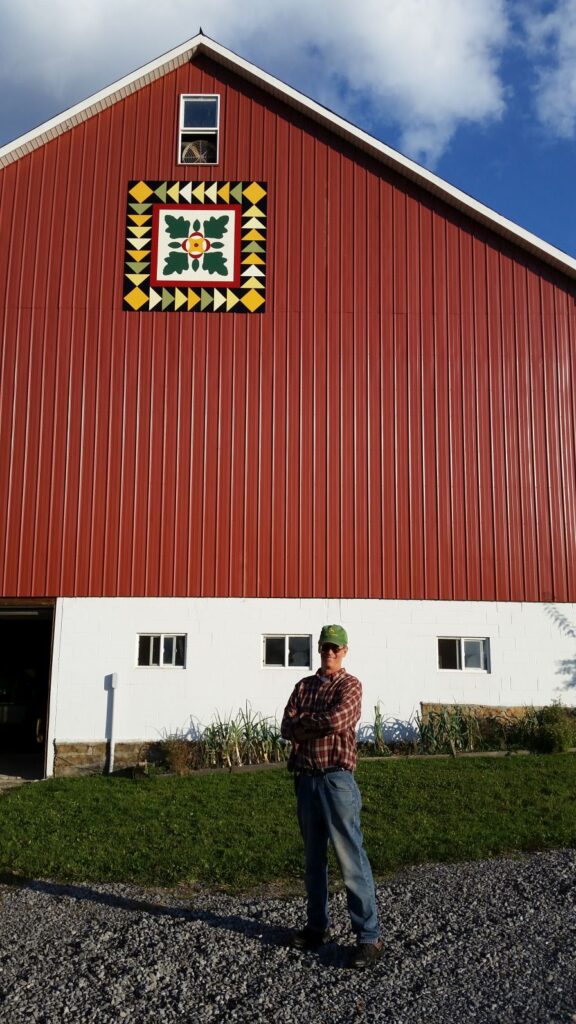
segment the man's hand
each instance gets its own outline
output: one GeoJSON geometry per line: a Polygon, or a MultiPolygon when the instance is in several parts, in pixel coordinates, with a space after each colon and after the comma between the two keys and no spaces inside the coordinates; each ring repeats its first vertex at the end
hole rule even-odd
{"type": "Polygon", "coordinates": [[[300,718],[294,718],[291,723],[291,729],[294,740],[299,743],[325,735],[327,730],[319,727],[311,723],[304,721],[300,718]]]}
{"type": "Polygon", "coordinates": [[[298,718],[292,723],[292,732],[294,739],[298,742],[303,742],[313,737],[313,733],[302,724],[298,718]]]}

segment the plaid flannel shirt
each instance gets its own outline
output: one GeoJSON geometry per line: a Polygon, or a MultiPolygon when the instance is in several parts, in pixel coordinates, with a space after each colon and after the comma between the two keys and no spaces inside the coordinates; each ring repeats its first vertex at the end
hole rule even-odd
{"type": "Polygon", "coordinates": [[[284,711],[281,728],[281,735],[292,742],[292,750],[288,763],[288,770],[321,769],[329,767],[342,767],[353,771],[356,766],[356,726],[361,714],[362,685],[358,679],[343,669],[331,676],[324,676],[320,670],[314,675],[303,678],[295,687],[284,711]],[[297,723],[314,732],[313,737],[300,741],[295,740],[292,727],[297,723]]]}

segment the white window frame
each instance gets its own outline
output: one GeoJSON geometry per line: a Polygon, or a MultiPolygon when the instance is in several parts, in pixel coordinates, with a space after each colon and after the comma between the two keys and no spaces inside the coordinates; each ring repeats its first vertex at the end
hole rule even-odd
{"type": "Polygon", "coordinates": [[[275,632],[262,634],[261,645],[261,656],[262,668],[266,670],[293,670],[311,669],[313,656],[312,643],[312,634],[293,632],[288,634],[275,632]],[[292,665],[288,664],[289,650],[289,642],[290,638],[306,638],[309,642],[309,649],[310,653],[309,664],[305,665],[292,665]],[[284,639],[284,665],[270,665],[266,663],[265,659],[267,639],[284,639]]]}
{"type": "Polygon", "coordinates": [[[437,665],[438,672],[455,672],[478,673],[489,674],[491,670],[490,651],[490,640],[488,637],[468,636],[452,636],[445,635],[437,637],[436,647],[437,665]],[[460,668],[444,668],[439,665],[439,642],[442,640],[448,640],[457,641],[460,646],[460,668]],[[465,662],[465,643],[469,641],[482,644],[484,666],[479,668],[477,667],[466,667],[465,662]]]}
{"type": "Polygon", "coordinates": [[[177,150],[177,164],[181,166],[214,166],[219,163],[220,149],[220,94],[180,94],[179,104],[177,150]],[[184,122],[185,100],[216,100],[216,127],[210,128],[189,126],[185,127],[184,122]],[[199,136],[209,135],[214,137],[216,150],[216,158],[212,161],[186,161],[182,159],[183,144],[186,140],[183,136],[199,136]]]}
{"type": "Polygon", "coordinates": [[[172,669],[181,670],[186,668],[187,656],[187,634],[180,632],[163,632],[139,632],[136,637],[136,655],[135,659],[137,668],[152,669],[172,669]],[[143,664],[139,663],[139,653],[140,639],[147,636],[150,640],[158,638],[160,642],[160,664],[151,663],[143,664]],[[173,659],[175,659],[176,653],[176,639],[184,637],[184,661],[183,665],[177,665],[174,660],[167,662],[163,661],[164,655],[164,641],[166,638],[174,640],[173,651],[173,659]]]}

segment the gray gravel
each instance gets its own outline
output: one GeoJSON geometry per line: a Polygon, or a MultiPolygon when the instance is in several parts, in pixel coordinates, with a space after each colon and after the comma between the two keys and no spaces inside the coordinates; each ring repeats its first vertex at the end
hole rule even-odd
{"type": "Polygon", "coordinates": [[[183,895],[120,885],[59,885],[43,880],[18,887],[0,885],[0,1019],[3,1024],[83,1024],[229,1021],[313,1024],[346,1024],[381,1021],[403,1024],[526,1024],[576,1021],[576,909],[575,886],[576,850],[531,855],[518,860],[502,859],[459,865],[425,866],[404,871],[377,885],[386,946],[385,958],[368,973],[353,972],[344,966],[351,939],[342,892],[333,894],[335,942],[317,954],[301,954],[286,947],[287,929],[303,924],[304,898],[240,897],[207,893],[183,895]]]}

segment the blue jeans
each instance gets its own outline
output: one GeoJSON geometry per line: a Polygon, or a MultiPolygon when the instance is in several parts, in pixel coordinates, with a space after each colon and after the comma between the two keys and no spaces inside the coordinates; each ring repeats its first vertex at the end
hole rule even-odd
{"type": "Polygon", "coordinates": [[[358,943],[373,943],[379,938],[379,931],[373,878],[369,862],[363,846],[363,838],[360,826],[361,795],[353,775],[350,771],[339,771],[320,776],[298,775],[295,780],[297,797],[297,813],[305,850],[305,882],[307,894],[307,922],[309,927],[319,931],[327,929],[330,923],[328,904],[328,841],[332,843],[346,889],[348,910],[358,943]]]}

